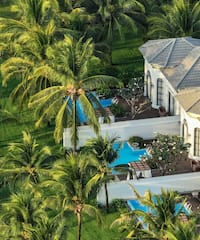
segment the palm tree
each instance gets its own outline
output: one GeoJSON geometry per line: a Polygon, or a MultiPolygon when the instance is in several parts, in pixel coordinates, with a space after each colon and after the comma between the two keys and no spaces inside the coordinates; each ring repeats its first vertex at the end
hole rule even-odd
{"type": "MultiPolygon", "coordinates": [[[[78,230],[77,235],[77,239],[79,240],[81,239],[82,219],[82,215],[85,214],[96,218],[101,223],[101,219],[99,211],[93,206],[87,203],[89,194],[91,192],[93,185],[91,185],[90,178],[91,168],[97,165],[96,159],[92,155],[80,153],[74,154],[71,153],[67,154],[66,159],[62,159],[58,161],[54,164],[54,167],[51,171],[53,180],[50,180],[43,183],[43,186],[50,186],[50,188],[56,190],[56,194],[60,201],[53,196],[53,197],[46,201],[46,206],[51,206],[53,199],[57,202],[56,206],[60,205],[57,203],[60,202],[61,209],[62,215],[69,211],[71,211],[76,215],[77,219],[78,230]]],[[[55,207],[55,204],[52,205],[55,207]]]]}
{"type": "Polygon", "coordinates": [[[44,214],[42,210],[39,207],[39,200],[41,203],[41,198],[38,199],[34,198],[34,194],[30,190],[27,192],[19,193],[15,194],[13,193],[7,201],[7,202],[2,203],[2,206],[0,216],[1,220],[3,224],[3,229],[7,230],[9,228],[7,232],[9,239],[30,239],[30,235],[26,230],[26,228],[33,226],[36,218],[42,214],[44,214]]]}
{"type": "Polygon", "coordinates": [[[200,238],[199,232],[198,234],[197,232],[197,228],[195,219],[190,219],[189,221],[185,222],[178,221],[176,224],[170,225],[169,224],[168,229],[164,235],[163,239],[174,240],[180,240],[178,239],[185,240],[189,240],[187,239],[194,240],[199,240],[200,238]]]}
{"type": "Polygon", "coordinates": [[[154,239],[156,240],[164,239],[165,234],[168,230],[170,226],[178,226],[177,224],[180,222],[179,217],[182,213],[183,208],[184,204],[184,201],[178,193],[172,191],[168,191],[162,190],[160,195],[153,195],[150,191],[146,191],[145,196],[140,196],[136,190],[132,187],[133,190],[136,195],[138,200],[140,204],[147,207],[148,211],[146,212],[142,210],[134,210],[127,214],[124,214],[114,221],[111,226],[121,225],[125,227],[128,232],[127,236],[134,239],[135,236],[136,240],[138,235],[140,238],[137,239],[154,239]],[[134,225],[130,223],[135,221],[136,218],[140,220],[134,225]],[[181,204],[180,208],[177,210],[176,206],[177,202],[181,204]],[[144,228],[143,226],[148,226],[148,228],[144,228]],[[141,235],[144,237],[142,238],[141,235]]]}
{"type": "Polygon", "coordinates": [[[39,91],[52,85],[53,83],[51,79],[52,72],[53,70],[50,66],[48,56],[48,47],[54,44],[56,31],[56,27],[53,21],[44,28],[37,26],[22,39],[24,45],[20,47],[18,45],[18,50],[15,56],[10,58],[2,63],[1,68],[3,79],[2,83],[5,87],[8,81],[12,81],[14,77],[20,81],[12,92],[11,95],[13,102],[19,102],[20,106],[33,94],[39,91]]]}
{"type": "Polygon", "coordinates": [[[63,10],[59,15],[62,20],[62,26],[66,28],[71,30],[71,35],[74,34],[74,36],[81,36],[85,35],[88,30],[93,26],[95,18],[94,14],[88,13],[86,8],[75,2],[69,1],[70,3],[67,7],[66,11],[63,11],[66,9],[61,9],[63,10]],[[75,3],[75,5],[72,4],[75,3]]]}
{"type": "Polygon", "coordinates": [[[167,229],[169,223],[170,223],[174,224],[177,220],[183,209],[184,203],[178,210],[177,212],[176,208],[176,204],[181,201],[181,197],[177,192],[171,191],[165,191],[163,188],[160,195],[154,195],[149,191],[146,192],[144,197],[139,195],[134,189],[134,191],[138,199],[142,205],[146,206],[150,209],[151,214],[138,210],[137,213],[138,215],[143,217],[144,219],[144,223],[148,224],[149,225],[149,229],[155,233],[160,233],[161,229],[163,230],[167,229]]]}
{"type": "Polygon", "coordinates": [[[174,0],[172,4],[163,5],[162,8],[161,14],[156,13],[155,16],[153,16],[149,17],[149,36],[164,38],[165,37],[175,37],[192,36],[196,37],[200,36],[200,5],[199,1],[192,3],[188,0],[182,0],[178,1],[174,0]]]}
{"type": "Polygon", "coordinates": [[[111,55],[112,49],[111,49],[114,36],[114,34],[116,31],[122,40],[123,38],[123,26],[127,26],[133,31],[137,31],[137,23],[141,22],[144,18],[144,7],[139,1],[135,0],[94,0],[98,7],[98,10],[96,14],[97,20],[97,22],[99,22],[100,27],[97,27],[97,33],[95,34],[99,35],[99,40],[106,40],[110,48],[109,53],[111,64],[112,62],[111,55]]]}
{"type": "Polygon", "coordinates": [[[76,151],[78,139],[78,127],[80,124],[80,115],[77,108],[81,107],[87,119],[87,121],[98,135],[100,126],[94,110],[94,105],[99,108],[103,115],[107,114],[100,104],[96,96],[91,91],[101,86],[112,85],[118,85],[119,81],[114,77],[102,75],[90,76],[90,72],[89,65],[98,59],[93,56],[93,47],[92,40],[90,39],[83,43],[82,38],[77,41],[71,37],[65,35],[65,39],[61,42],[59,42],[57,48],[52,51],[52,63],[55,69],[53,77],[55,82],[57,80],[58,84],[47,88],[32,96],[29,103],[29,107],[37,109],[39,116],[40,116],[35,126],[41,126],[46,119],[56,117],[55,122],[56,124],[54,133],[54,137],[58,143],[62,139],[63,129],[65,127],[69,127],[71,131],[71,140],[74,151],[76,151]]]}
{"type": "Polygon", "coordinates": [[[116,137],[110,138],[106,136],[105,137],[99,136],[99,137],[88,140],[86,144],[90,151],[94,152],[93,153],[96,157],[98,161],[98,165],[96,170],[95,173],[95,177],[90,180],[92,181],[99,182],[104,185],[106,200],[106,208],[107,214],[109,211],[109,202],[107,185],[109,181],[113,179],[112,171],[108,164],[113,162],[118,156],[118,152],[120,148],[120,144],[117,149],[114,149],[113,146],[114,142],[118,139],[116,137]]]}
{"type": "Polygon", "coordinates": [[[29,34],[33,30],[35,26],[39,27],[46,27],[50,21],[55,20],[59,10],[59,6],[56,0],[51,1],[43,0],[19,0],[14,3],[11,8],[12,18],[0,18],[0,40],[1,52],[6,51],[8,57],[4,54],[3,55],[7,60],[16,50],[15,44],[25,45],[23,41],[29,34]]]}
{"type": "Polygon", "coordinates": [[[22,239],[26,240],[30,239],[35,240],[51,240],[62,239],[65,235],[66,219],[54,210],[48,216],[46,209],[43,208],[43,204],[44,198],[40,195],[36,196],[34,192],[30,188],[26,191],[16,193],[12,193],[10,197],[4,202],[1,205],[0,217],[1,221],[1,233],[4,232],[4,239],[22,239]]]}
{"type": "Polygon", "coordinates": [[[33,226],[30,226],[26,227],[26,232],[30,234],[32,240],[52,240],[63,239],[67,239],[67,231],[66,233],[67,221],[68,219],[61,215],[55,211],[52,211],[51,210],[51,214],[47,214],[47,212],[44,213],[46,214],[42,214],[38,217],[37,217],[33,226]],[[52,215],[52,212],[55,214],[57,215],[52,215]]]}
{"type": "Polygon", "coordinates": [[[0,107],[0,123],[7,122],[16,122],[18,121],[16,117],[13,115],[15,114],[13,114],[7,110],[5,109],[1,109],[0,107]]]}
{"type": "Polygon", "coordinates": [[[47,175],[53,161],[55,160],[56,156],[53,156],[49,147],[48,146],[42,147],[39,146],[29,133],[24,131],[23,134],[23,143],[10,143],[8,147],[8,154],[4,157],[2,165],[0,169],[1,175],[6,179],[8,183],[17,183],[17,186],[21,186],[21,184],[26,187],[31,185],[35,185],[39,183],[44,176],[47,175]]]}

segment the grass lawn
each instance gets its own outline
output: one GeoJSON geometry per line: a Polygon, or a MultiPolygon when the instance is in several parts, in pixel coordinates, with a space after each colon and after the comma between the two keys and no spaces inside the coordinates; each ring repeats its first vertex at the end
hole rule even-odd
{"type": "MultiPolygon", "coordinates": [[[[117,229],[110,229],[110,226],[113,221],[119,216],[119,212],[115,212],[107,215],[103,214],[103,225],[101,226],[98,225],[95,220],[91,219],[87,217],[83,217],[82,234],[82,239],[85,240],[101,240],[99,239],[106,240],[113,240],[119,237],[119,233],[117,229]]],[[[73,217],[72,220],[69,220],[69,227],[67,231],[68,233],[68,240],[76,240],[77,238],[77,223],[75,217],[73,217]]]]}
{"type": "Polygon", "coordinates": [[[143,43],[142,39],[137,36],[130,39],[128,39],[124,41],[116,41],[113,43],[112,58],[113,65],[117,67],[121,72],[127,71],[131,72],[131,71],[136,73],[136,75],[142,75],[144,70],[144,61],[142,56],[138,49],[143,43]]]}
{"type": "MultiPolygon", "coordinates": [[[[45,145],[55,145],[55,143],[53,139],[53,134],[54,126],[50,127],[44,126],[43,128],[37,129],[35,127],[35,120],[34,113],[32,110],[26,109],[27,108],[21,110],[17,108],[18,107],[13,104],[12,104],[9,98],[9,95],[13,87],[13,83],[9,83],[7,88],[5,88],[1,86],[0,89],[0,105],[2,109],[5,109],[13,113],[17,121],[10,121],[0,122],[0,156],[3,156],[5,154],[8,143],[13,142],[18,142],[22,140],[22,131],[26,130],[30,132],[34,138],[36,138],[37,142],[38,142],[45,145]]],[[[0,80],[0,86],[1,84],[1,78],[0,80]]]]}

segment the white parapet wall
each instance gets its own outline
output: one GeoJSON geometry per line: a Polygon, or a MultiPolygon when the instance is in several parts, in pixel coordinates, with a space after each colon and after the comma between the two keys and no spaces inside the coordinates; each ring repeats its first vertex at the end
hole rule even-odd
{"type": "MultiPolygon", "coordinates": [[[[180,115],[177,116],[172,116],[153,118],[126,121],[116,122],[109,124],[101,124],[101,135],[103,136],[107,135],[113,137],[119,137],[120,141],[128,140],[131,136],[139,136],[145,139],[151,139],[155,137],[156,133],[166,134],[173,135],[180,135],[180,115]]],[[[96,136],[94,132],[91,127],[87,126],[81,126],[78,128],[79,140],[78,147],[85,145],[86,141],[90,138],[92,138],[96,136]]],[[[69,128],[65,128],[63,135],[63,146],[66,148],[71,148],[70,133],[69,128]]]]}

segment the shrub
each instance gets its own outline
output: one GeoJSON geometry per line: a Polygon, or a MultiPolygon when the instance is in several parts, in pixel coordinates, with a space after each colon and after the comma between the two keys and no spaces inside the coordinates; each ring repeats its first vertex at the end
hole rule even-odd
{"type": "Polygon", "coordinates": [[[142,147],[143,145],[143,141],[144,141],[142,137],[137,136],[133,136],[129,138],[128,141],[131,145],[132,144],[136,142],[139,143],[139,147],[142,147]]]}
{"type": "Polygon", "coordinates": [[[120,199],[116,199],[112,200],[112,201],[110,205],[111,210],[116,211],[117,211],[126,207],[127,206],[125,201],[120,199]]]}
{"type": "Polygon", "coordinates": [[[118,104],[113,104],[110,108],[111,111],[115,117],[124,117],[126,113],[126,110],[122,105],[118,104]]]}
{"type": "Polygon", "coordinates": [[[155,167],[161,170],[162,174],[163,175],[170,174],[176,171],[178,162],[182,160],[186,160],[187,159],[189,144],[185,144],[183,138],[182,138],[178,136],[172,136],[160,134],[156,135],[156,140],[153,141],[151,147],[150,154],[144,159],[143,160],[147,161],[147,162],[151,168],[155,168],[155,167]]]}

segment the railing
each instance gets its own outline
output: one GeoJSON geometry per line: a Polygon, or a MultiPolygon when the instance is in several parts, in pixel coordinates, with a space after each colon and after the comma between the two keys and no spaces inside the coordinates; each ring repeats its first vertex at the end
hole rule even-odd
{"type": "MultiPolygon", "coordinates": [[[[119,137],[119,140],[122,141],[128,140],[131,136],[139,136],[145,139],[151,139],[155,137],[156,133],[166,134],[173,135],[180,135],[180,115],[176,116],[170,116],[154,118],[135,120],[116,122],[109,124],[101,124],[101,135],[103,136],[108,135],[112,137],[119,137]]],[[[79,129],[79,146],[83,146],[89,138],[95,137],[95,134],[90,126],[80,126],[79,129]]],[[[63,146],[67,148],[71,148],[70,136],[69,129],[65,129],[63,135],[63,146]]]]}

